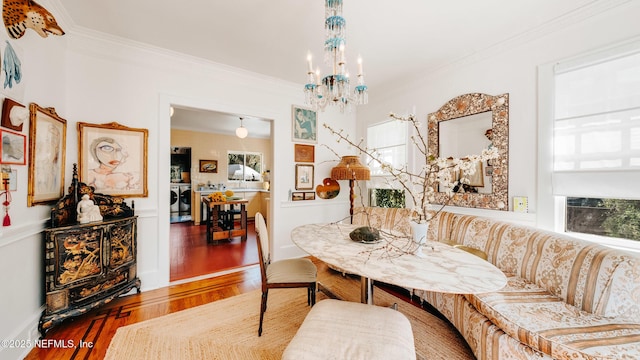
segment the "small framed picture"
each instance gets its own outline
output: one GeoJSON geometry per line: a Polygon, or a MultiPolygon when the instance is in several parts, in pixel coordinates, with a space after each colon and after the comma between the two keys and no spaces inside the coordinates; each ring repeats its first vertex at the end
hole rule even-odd
{"type": "Polygon", "coordinates": [[[492,176],[493,174],[493,166],[486,166],[485,169],[485,176],[492,176]]]}
{"type": "Polygon", "coordinates": [[[292,139],[294,142],[317,143],[317,113],[311,109],[293,105],[292,108],[292,139]]]}
{"type": "MultiPolygon", "coordinates": [[[[9,187],[9,191],[17,191],[17,170],[15,169],[11,169],[9,166],[5,167],[3,166],[0,170],[2,174],[2,178],[0,180],[4,180],[5,175],[7,178],[9,187]]],[[[4,181],[0,181],[0,191],[2,191],[6,190],[4,186],[4,181]]]]}
{"type": "Polygon", "coordinates": [[[304,200],[315,200],[315,192],[304,192],[304,200]]]}
{"type": "Polygon", "coordinates": [[[304,200],[304,192],[292,192],[292,201],[300,201],[304,200]]]}
{"type": "Polygon", "coordinates": [[[296,169],[295,174],[296,178],[295,183],[295,190],[312,190],[314,186],[314,166],[305,164],[296,164],[296,169]]]}
{"type": "Polygon", "coordinates": [[[9,129],[14,130],[20,132],[23,130],[23,124],[29,120],[29,116],[30,112],[25,106],[9,98],[5,98],[3,102],[2,115],[0,125],[9,129]]]}
{"type": "Polygon", "coordinates": [[[295,162],[308,162],[313,163],[315,159],[314,154],[314,145],[294,144],[294,150],[295,162]]]}
{"type": "Polygon", "coordinates": [[[5,164],[26,165],[26,136],[15,132],[0,129],[0,137],[1,141],[0,146],[0,163],[5,164]]]}
{"type": "Polygon", "coordinates": [[[199,171],[202,173],[215,173],[219,172],[217,167],[218,161],[216,160],[199,160],[199,171]]]}

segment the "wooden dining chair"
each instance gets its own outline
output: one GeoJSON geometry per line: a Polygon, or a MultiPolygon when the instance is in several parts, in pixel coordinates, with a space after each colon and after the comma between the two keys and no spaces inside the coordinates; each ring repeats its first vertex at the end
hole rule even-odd
{"type": "Polygon", "coordinates": [[[268,233],[264,217],[258,212],[255,216],[255,220],[256,232],[258,236],[258,250],[262,282],[262,294],[258,335],[261,336],[264,313],[266,311],[268,294],[269,289],[278,288],[307,288],[307,295],[308,305],[314,306],[316,297],[317,268],[308,258],[301,258],[287,259],[271,262],[269,249],[270,249],[268,233]]]}

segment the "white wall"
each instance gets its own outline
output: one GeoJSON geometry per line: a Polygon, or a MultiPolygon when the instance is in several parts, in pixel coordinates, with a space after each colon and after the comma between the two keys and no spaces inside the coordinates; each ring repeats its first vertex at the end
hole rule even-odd
{"type": "MultiPolygon", "coordinates": [[[[637,16],[640,12],[640,2],[632,1],[611,10],[586,15],[586,19],[578,21],[573,18],[550,24],[536,32],[513,37],[510,42],[497,46],[489,51],[476,53],[465,59],[428,74],[417,74],[411,79],[405,79],[382,89],[371,88],[370,104],[361,108],[358,113],[359,123],[375,123],[383,120],[389,111],[406,115],[415,106],[417,116],[426,128],[428,114],[438,109],[452,98],[467,93],[479,92],[494,95],[510,93],[509,156],[509,194],[510,210],[513,196],[528,196],[530,215],[524,215],[494,211],[454,208],[453,211],[496,217],[532,224],[536,223],[536,213],[541,210],[537,203],[537,160],[550,162],[550,159],[537,159],[537,121],[546,121],[537,117],[538,94],[537,66],[632,38],[640,35],[637,16]]],[[[417,42],[422,46],[430,45],[417,42]]]]}
{"type": "MultiPolygon", "coordinates": [[[[63,25],[67,35],[57,38],[41,39],[28,31],[24,39],[16,42],[24,49],[25,94],[24,102],[33,101],[44,107],[55,106],[60,116],[67,120],[66,166],[66,189],[72,172],[72,164],[78,161],[77,122],[102,123],[117,122],[123,125],[149,129],[148,154],[148,198],[134,198],[138,222],[138,271],[143,291],[169,285],[169,220],[170,138],[169,104],[173,104],[224,112],[245,114],[273,120],[273,154],[271,210],[273,221],[271,227],[275,259],[304,255],[289,239],[292,227],[307,223],[339,220],[348,214],[348,201],[344,191],[334,200],[317,200],[292,203],[288,202],[289,190],[294,189],[295,169],[291,136],[291,104],[304,105],[303,85],[290,83],[228,67],[95,34],[81,33],[63,25]]],[[[23,183],[13,195],[11,227],[0,229],[0,286],[3,290],[0,307],[0,339],[37,339],[35,331],[44,300],[42,268],[41,231],[49,217],[50,206],[26,207],[26,190],[27,166],[18,167],[18,177],[23,183]]],[[[336,143],[322,126],[323,121],[353,134],[355,114],[343,114],[331,109],[318,114],[318,143],[329,143],[341,156],[346,151],[343,145],[336,143]]],[[[335,155],[326,148],[316,146],[315,184],[319,184],[330,172],[335,155]]],[[[28,349],[0,349],[0,358],[20,358],[28,349]]],[[[301,75],[305,69],[301,62],[301,75]]]]}

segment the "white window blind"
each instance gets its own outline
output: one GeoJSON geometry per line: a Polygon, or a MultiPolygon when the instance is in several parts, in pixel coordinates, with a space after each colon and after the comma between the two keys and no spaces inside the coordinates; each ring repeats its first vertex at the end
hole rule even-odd
{"type": "MultiPolygon", "coordinates": [[[[393,120],[369,126],[367,130],[367,147],[371,149],[375,149],[379,155],[379,158],[386,163],[390,164],[394,167],[401,167],[406,165],[406,153],[407,131],[406,122],[402,121],[393,120]]],[[[376,162],[367,158],[372,176],[383,176],[388,174],[383,172],[380,165],[376,162]]]]}
{"type": "Polygon", "coordinates": [[[558,64],[555,68],[555,82],[553,192],[557,195],[583,197],[602,197],[636,199],[640,197],[640,192],[636,185],[640,180],[640,42],[627,47],[610,50],[576,61],[558,64]]]}

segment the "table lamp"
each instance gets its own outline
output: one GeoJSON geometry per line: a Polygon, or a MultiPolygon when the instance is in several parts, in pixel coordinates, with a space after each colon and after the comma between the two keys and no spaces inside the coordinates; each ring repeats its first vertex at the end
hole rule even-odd
{"type": "Polygon", "coordinates": [[[331,170],[331,178],[337,180],[349,180],[350,194],[350,210],[351,224],[353,220],[354,197],[355,199],[354,188],[354,181],[359,180],[370,180],[370,171],[368,167],[360,163],[359,156],[343,156],[340,163],[331,170]]]}

